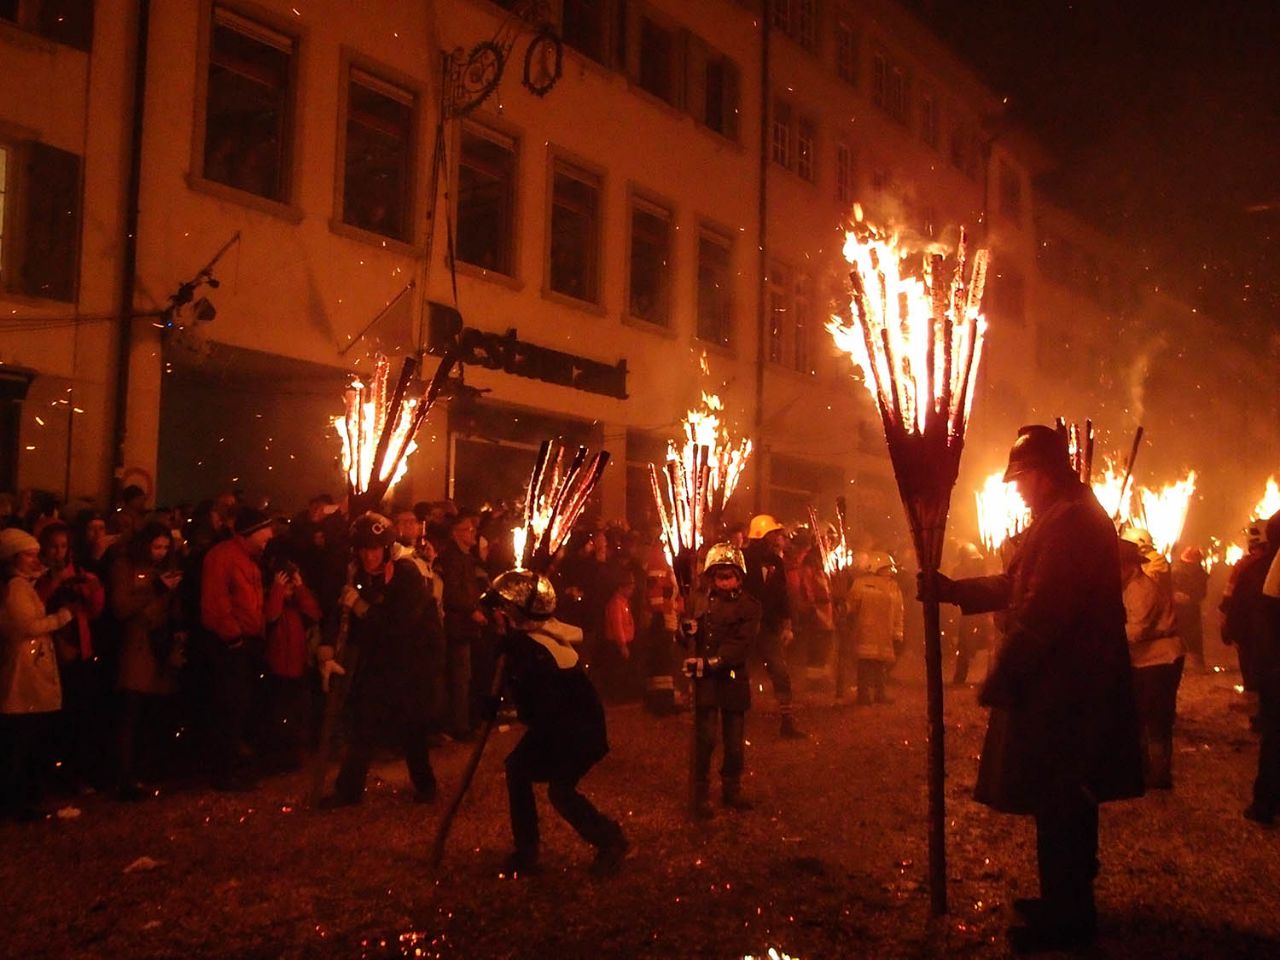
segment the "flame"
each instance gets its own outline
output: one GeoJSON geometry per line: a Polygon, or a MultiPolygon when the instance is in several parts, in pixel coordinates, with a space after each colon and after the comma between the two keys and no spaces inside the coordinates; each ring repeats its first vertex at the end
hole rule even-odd
{"type": "Polygon", "coordinates": [[[1022,531],[1030,521],[1030,512],[1013,484],[1004,482],[1002,472],[997,472],[989,476],[975,495],[980,538],[988,551],[994,553],[1004,542],[1022,531]]]}
{"type": "Polygon", "coordinates": [[[1190,500],[1196,489],[1196,471],[1190,471],[1183,480],[1168,484],[1158,490],[1139,488],[1139,496],[1145,518],[1146,529],[1150,532],[1155,548],[1168,559],[1171,555],[1174,546],[1181,537],[1189,508],[1190,500]]]}
{"type": "Polygon", "coordinates": [[[834,316],[826,325],[838,348],[863,370],[864,384],[876,402],[887,425],[892,422],[909,432],[923,435],[931,419],[944,418],[947,439],[962,439],[970,412],[986,323],[979,309],[985,281],[987,251],[975,252],[969,282],[965,282],[966,249],[963,234],[955,258],[955,270],[949,282],[942,274],[943,256],[931,250],[921,255],[918,276],[911,266],[913,255],[901,243],[897,232],[885,232],[862,222],[861,208],[854,208],[858,223],[847,233],[843,253],[851,267],[853,323],[834,316]]]}
{"type": "MultiPolygon", "coordinates": [[[[721,509],[737,488],[752,450],[752,442],[748,437],[735,444],[721,424],[723,403],[720,397],[703,391],[701,409],[691,409],[682,423],[685,440],[680,456],[687,474],[692,476],[698,448],[704,447],[708,449],[709,479],[709,492],[714,507],[717,503],[721,509]]],[[[668,456],[676,456],[675,444],[670,442],[668,456]]]]}
{"type": "Polygon", "coordinates": [[[528,540],[529,530],[527,526],[518,526],[512,529],[512,539],[513,553],[515,560],[515,570],[524,570],[524,559],[526,547],[528,540]]]}
{"type": "MultiPolygon", "coordinates": [[[[408,458],[417,448],[416,440],[409,438],[405,453],[397,462],[391,462],[392,456],[384,455],[378,476],[374,476],[374,461],[379,438],[385,427],[389,404],[387,393],[390,365],[388,357],[377,355],[370,384],[354,377],[345,391],[343,416],[334,418],[332,422],[342,442],[342,463],[349,489],[357,494],[367,492],[375,479],[388,481],[387,492],[407,473],[408,458]]],[[[405,396],[386,446],[387,455],[398,451],[411,432],[419,398],[405,396]]]]}
{"type": "Polygon", "coordinates": [[[1274,476],[1268,479],[1265,492],[1262,498],[1253,509],[1250,519],[1257,519],[1264,520],[1268,519],[1280,510],[1280,486],[1274,476]]]}
{"type": "Polygon", "coordinates": [[[1124,481],[1124,471],[1120,470],[1110,458],[1106,458],[1104,471],[1092,481],[1092,489],[1096,498],[1108,515],[1116,519],[1119,525],[1132,521],[1134,517],[1133,504],[1133,485],[1124,491],[1122,503],[1122,485],[1124,481]]]}
{"type": "Polygon", "coordinates": [[[1233,567],[1242,560],[1245,555],[1245,548],[1239,544],[1231,543],[1226,548],[1223,557],[1223,562],[1229,566],[1233,567]]]}

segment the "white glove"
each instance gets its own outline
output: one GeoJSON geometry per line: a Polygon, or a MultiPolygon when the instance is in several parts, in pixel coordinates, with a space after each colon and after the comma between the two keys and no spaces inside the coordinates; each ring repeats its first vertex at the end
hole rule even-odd
{"type": "Polygon", "coordinates": [[[319,670],[321,679],[322,691],[327,694],[329,691],[331,678],[334,676],[346,676],[346,669],[335,659],[330,658],[322,661],[319,665],[319,670]]]}
{"type": "Polygon", "coordinates": [[[352,584],[345,584],[342,589],[339,596],[339,602],[341,606],[349,610],[360,600],[360,593],[352,584]]]}

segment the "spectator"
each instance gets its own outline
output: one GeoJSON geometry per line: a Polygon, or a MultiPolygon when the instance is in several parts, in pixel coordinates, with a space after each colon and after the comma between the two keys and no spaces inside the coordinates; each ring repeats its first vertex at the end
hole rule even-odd
{"type": "Polygon", "coordinates": [[[307,667],[310,654],[309,635],[321,619],[320,607],[296,563],[282,550],[277,554],[266,599],[264,612],[267,623],[265,654],[267,669],[269,711],[265,738],[265,745],[272,767],[279,770],[293,770],[299,767],[308,724],[308,684],[307,667]]]}
{"type": "MultiPolygon", "coordinates": [[[[473,713],[472,692],[475,684],[473,680],[473,654],[478,652],[486,617],[479,607],[482,577],[474,551],[477,536],[476,517],[468,512],[453,516],[449,528],[449,538],[437,561],[437,569],[443,584],[443,607],[445,642],[445,673],[448,705],[447,712],[449,731],[455,739],[469,740],[478,719],[473,713]]],[[[489,692],[486,685],[481,694],[487,698],[489,692]]]]}

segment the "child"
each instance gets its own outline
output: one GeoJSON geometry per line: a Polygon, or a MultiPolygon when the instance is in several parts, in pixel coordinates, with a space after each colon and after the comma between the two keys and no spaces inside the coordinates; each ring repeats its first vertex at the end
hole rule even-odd
{"type": "Polygon", "coordinates": [[[723,805],[735,809],[750,809],[751,803],[741,794],[741,779],[744,763],[745,712],[750,707],[750,686],[747,671],[747,656],[759,633],[761,614],[759,602],[742,590],[747,568],[741,551],[726,541],[710,547],[704,563],[703,588],[694,596],[694,612],[696,620],[694,655],[684,661],[684,674],[693,680],[696,730],[696,763],[694,815],[699,819],[708,819],[714,814],[709,801],[709,770],[716,737],[716,721],[719,716],[724,743],[724,758],[721,771],[723,805]]]}
{"type": "Polygon", "coordinates": [[[891,703],[885,693],[885,681],[888,670],[896,659],[895,649],[902,645],[904,608],[902,593],[895,579],[894,561],[889,554],[876,551],[868,559],[870,572],[858,575],[847,597],[846,606],[853,630],[854,651],[858,661],[858,690],[856,702],[861,705],[876,703],[891,703]]]}

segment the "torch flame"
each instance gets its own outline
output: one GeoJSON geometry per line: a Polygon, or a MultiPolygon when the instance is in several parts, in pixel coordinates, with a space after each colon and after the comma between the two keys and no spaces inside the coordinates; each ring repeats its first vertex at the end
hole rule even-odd
{"type": "Polygon", "coordinates": [[[1242,560],[1245,554],[1245,548],[1238,544],[1232,543],[1227,546],[1224,555],[1224,562],[1229,566],[1233,567],[1242,560]]]}
{"type": "Polygon", "coordinates": [[[748,437],[735,444],[721,422],[723,403],[720,397],[703,391],[701,409],[691,409],[682,423],[685,440],[682,450],[678,455],[673,441],[669,443],[668,457],[680,455],[687,475],[693,475],[695,458],[699,447],[708,449],[709,479],[709,493],[712,499],[712,509],[722,508],[736,490],[752,450],[752,442],[748,437]]]}
{"type": "Polygon", "coordinates": [[[1268,479],[1264,495],[1254,508],[1251,515],[1252,519],[1266,520],[1280,510],[1280,486],[1274,476],[1268,479]]]}
{"type": "Polygon", "coordinates": [[[1103,472],[1092,481],[1092,489],[1096,498],[1106,513],[1122,525],[1134,519],[1133,500],[1133,488],[1131,484],[1127,490],[1123,489],[1124,481],[1124,471],[1118,469],[1110,458],[1106,458],[1103,472]]]}
{"type": "Polygon", "coordinates": [[[988,477],[975,496],[977,508],[980,539],[989,552],[995,553],[1004,542],[1021,532],[1030,522],[1030,512],[1013,483],[1004,482],[1002,472],[996,472],[988,477]]]}
{"type": "Polygon", "coordinates": [[[1157,550],[1166,557],[1170,557],[1174,546],[1181,537],[1189,508],[1190,500],[1196,489],[1196,471],[1190,471],[1183,480],[1168,484],[1158,490],[1140,488],[1139,493],[1148,531],[1157,550]]]}
{"type": "Polygon", "coordinates": [[[386,449],[395,451],[404,446],[405,454],[398,459],[384,456],[378,475],[374,476],[375,458],[390,406],[387,395],[390,365],[387,357],[380,355],[376,358],[372,379],[368,384],[358,378],[352,378],[345,392],[343,416],[334,418],[333,423],[342,443],[342,464],[349,489],[357,493],[368,491],[375,480],[386,481],[388,490],[401,480],[407,471],[408,458],[417,448],[417,442],[409,435],[413,432],[414,416],[421,399],[414,397],[405,397],[397,414],[386,449]]]}

